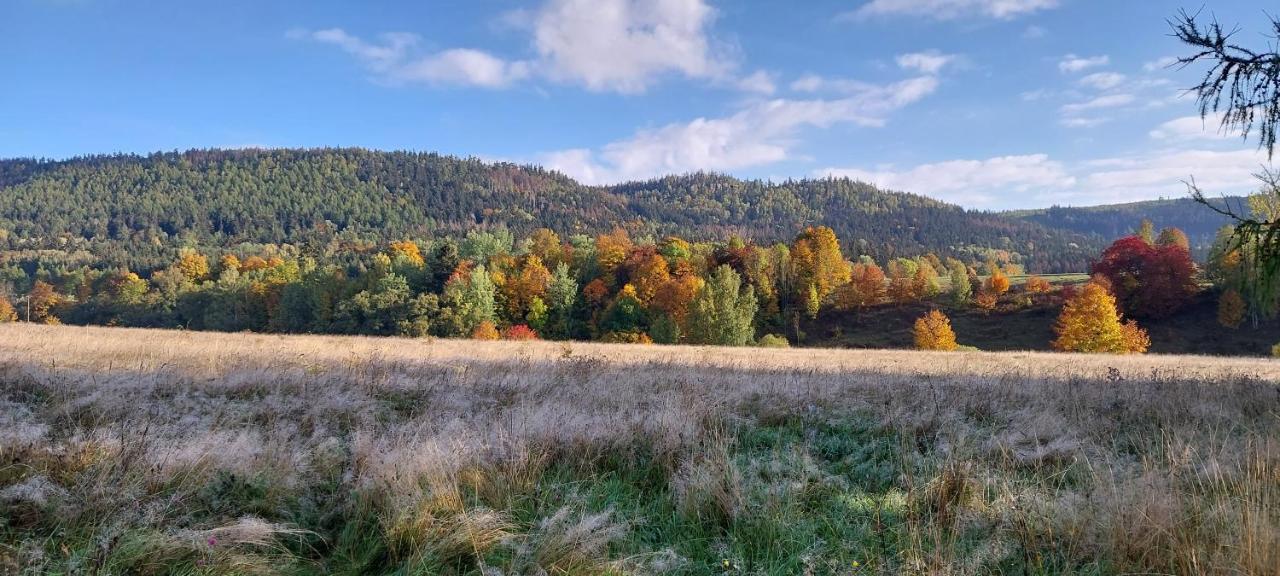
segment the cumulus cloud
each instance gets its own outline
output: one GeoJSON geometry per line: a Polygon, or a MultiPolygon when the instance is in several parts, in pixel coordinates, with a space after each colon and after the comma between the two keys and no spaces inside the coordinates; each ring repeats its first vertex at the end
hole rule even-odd
{"type": "MultiPolygon", "coordinates": [[[[509,13],[503,19],[508,28],[525,29],[530,35],[530,48],[538,57],[528,60],[511,60],[477,49],[455,48],[429,55],[417,55],[418,36],[405,33],[384,34],[375,42],[368,42],[337,28],[309,33],[290,33],[294,36],[336,45],[362,60],[371,70],[388,80],[500,88],[534,76],[581,86],[593,91],[642,92],[664,74],[677,74],[690,78],[725,79],[733,67],[733,63],[709,36],[708,29],[715,18],[715,11],[703,0],[549,0],[534,10],[509,13]]],[[[757,90],[764,85],[756,77],[750,87],[757,90]]]]}
{"type": "Polygon", "coordinates": [[[879,16],[919,16],[942,20],[961,18],[981,17],[1007,20],[1039,11],[1057,8],[1059,0],[871,0],[852,12],[842,15],[843,18],[863,18],[879,16]]]}
{"type": "Polygon", "coordinates": [[[1088,69],[1107,65],[1110,61],[1109,56],[1105,55],[1090,57],[1081,57],[1074,54],[1067,54],[1058,64],[1059,70],[1065,73],[1077,73],[1088,69]]]}
{"type": "Polygon", "coordinates": [[[852,168],[828,168],[817,172],[822,176],[845,177],[870,183],[888,189],[916,192],[940,199],[969,206],[981,206],[990,204],[1013,192],[1024,193],[1031,190],[1069,188],[1075,184],[1075,178],[1068,174],[1061,163],[1053,161],[1045,154],[994,157],[984,160],[953,160],[920,165],[902,170],[895,170],[892,166],[871,170],[852,168]]]}
{"type": "Polygon", "coordinates": [[[587,183],[602,184],[703,170],[728,171],[775,163],[790,158],[797,143],[797,133],[803,128],[823,128],[838,124],[877,127],[884,125],[888,114],[926,96],[936,89],[936,79],[921,77],[881,86],[868,85],[842,86],[848,92],[840,98],[799,100],[778,99],[750,104],[732,115],[716,118],[699,118],[687,123],[677,123],[639,132],[631,138],[607,144],[598,151],[578,148],[550,153],[541,159],[544,164],[587,183]]]}

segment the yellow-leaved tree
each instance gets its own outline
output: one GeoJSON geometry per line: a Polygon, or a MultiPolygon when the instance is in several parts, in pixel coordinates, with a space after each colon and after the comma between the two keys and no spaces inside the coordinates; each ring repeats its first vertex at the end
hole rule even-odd
{"type": "Polygon", "coordinates": [[[1122,318],[1116,307],[1116,300],[1103,285],[1096,282],[1089,282],[1072,298],[1065,303],[1055,327],[1058,337],[1053,343],[1053,347],[1058,351],[1120,354],[1145,352],[1150,343],[1147,333],[1132,322],[1122,324],[1122,318]]]}
{"type": "Polygon", "coordinates": [[[1,294],[0,297],[0,323],[17,321],[18,317],[15,309],[9,300],[1,294]]]}
{"type": "Polygon", "coordinates": [[[935,309],[915,321],[913,332],[916,349],[925,350],[953,351],[958,349],[956,337],[949,320],[944,314],[935,309]]]}

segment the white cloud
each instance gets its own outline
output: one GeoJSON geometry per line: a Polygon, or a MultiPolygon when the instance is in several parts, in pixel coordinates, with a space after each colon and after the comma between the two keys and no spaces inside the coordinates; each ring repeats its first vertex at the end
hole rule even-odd
{"type": "Polygon", "coordinates": [[[581,83],[589,89],[628,92],[641,92],[659,75],[672,72],[695,78],[719,77],[729,69],[728,63],[716,55],[705,30],[715,18],[715,11],[702,0],[549,0],[534,16],[534,47],[541,56],[549,75],[558,80],[581,83]]]}
{"type": "Polygon", "coordinates": [[[1105,55],[1090,57],[1081,57],[1074,54],[1068,54],[1058,64],[1059,70],[1065,73],[1077,73],[1091,68],[1108,65],[1110,61],[1109,56],[1105,55]]]}
{"type": "Polygon", "coordinates": [[[942,20],[954,19],[964,17],[984,17],[1007,20],[1042,10],[1057,8],[1059,0],[871,0],[852,12],[842,15],[842,17],[863,18],[877,16],[919,16],[942,20]]]}
{"type": "Polygon", "coordinates": [[[1085,86],[1100,90],[1108,90],[1119,86],[1125,82],[1126,76],[1123,74],[1111,72],[1097,72],[1080,78],[1079,83],[1085,86]]]}
{"type": "Polygon", "coordinates": [[[996,157],[985,160],[950,160],[901,169],[890,166],[872,169],[852,168],[829,168],[816,173],[821,176],[844,176],[869,182],[885,188],[917,193],[975,208],[1020,208],[1054,205],[1088,205],[1186,195],[1185,182],[1192,179],[1209,194],[1250,194],[1259,184],[1253,176],[1267,161],[1265,152],[1251,149],[1227,151],[1165,149],[1130,155],[1099,158],[1070,163],[1057,161],[1043,154],[996,157]]]}
{"type": "Polygon", "coordinates": [[[1082,102],[1067,104],[1061,107],[1062,112],[1066,114],[1074,114],[1085,111],[1123,106],[1133,103],[1136,99],[1132,94],[1123,93],[1119,94],[1112,94],[1101,96],[1082,102]]]}
{"type": "Polygon", "coordinates": [[[1100,159],[1085,163],[1080,169],[1082,175],[1080,189],[1072,192],[1083,202],[1103,202],[1126,201],[1135,199],[1177,196],[1187,192],[1183,182],[1193,178],[1209,194],[1240,194],[1254,191],[1259,185],[1253,174],[1267,162],[1265,152],[1248,149],[1231,151],[1193,150],[1163,150],[1136,156],[1100,159]]]}
{"type": "Polygon", "coordinates": [[[1176,64],[1178,60],[1177,57],[1170,56],[1144,63],[1143,69],[1148,72],[1154,72],[1166,69],[1176,64]]]}
{"type": "Polygon", "coordinates": [[[1030,25],[1022,32],[1022,38],[1031,40],[1038,39],[1045,37],[1048,33],[1046,29],[1037,25],[1030,25]]]}
{"type": "Polygon", "coordinates": [[[955,160],[926,164],[899,171],[889,167],[873,170],[850,168],[830,168],[819,171],[819,175],[850,178],[867,182],[882,188],[915,192],[939,199],[971,206],[991,204],[1011,192],[1023,193],[1035,190],[1069,188],[1075,184],[1075,179],[1067,173],[1062,164],[1051,160],[1044,154],[996,157],[984,160],[955,160]]]}
{"type": "Polygon", "coordinates": [[[737,80],[736,85],[742,91],[766,95],[772,95],[776,90],[776,85],[772,74],[761,70],[737,80]]]}
{"type": "Polygon", "coordinates": [[[808,93],[825,92],[843,94],[859,94],[880,93],[884,96],[881,100],[896,98],[914,100],[937,89],[939,82],[935,76],[921,76],[885,86],[854,80],[835,78],[828,78],[813,74],[806,74],[791,83],[790,87],[793,91],[808,93]]]}
{"type": "Polygon", "coordinates": [[[1063,126],[1070,128],[1091,128],[1109,122],[1110,118],[1100,117],[1068,117],[1060,119],[1059,123],[1063,126]]]}
{"type": "MultiPolygon", "coordinates": [[[[423,56],[413,54],[420,40],[407,32],[380,35],[380,42],[367,42],[340,29],[289,33],[290,37],[304,37],[338,46],[357,57],[386,81],[410,81],[498,88],[535,76],[582,86],[595,91],[642,92],[664,74],[678,74],[690,78],[725,79],[735,64],[710,39],[707,30],[715,18],[715,11],[703,0],[548,0],[537,9],[508,13],[502,20],[507,29],[526,29],[531,35],[531,49],[539,55],[535,60],[509,60],[480,50],[455,48],[423,56]]],[[[757,81],[752,86],[759,89],[764,85],[757,81]]]]}
{"type": "Polygon", "coordinates": [[[420,41],[415,35],[401,33],[381,34],[379,43],[370,43],[337,28],[310,32],[291,32],[290,37],[304,37],[315,41],[334,45],[357,57],[372,71],[388,82],[420,82],[438,85],[451,85],[499,88],[529,76],[529,64],[525,62],[508,62],[482,51],[470,49],[451,49],[424,56],[410,55],[420,41]]]}
{"type": "Polygon", "coordinates": [[[884,125],[888,114],[924,97],[936,89],[936,78],[920,77],[882,86],[863,85],[842,98],[801,100],[779,99],[751,104],[733,115],[717,118],[702,118],[643,131],[628,139],[607,144],[601,150],[573,149],[550,153],[541,158],[544,164],[587,183],[608,183],[702,170],[727,171],[774,163],[788,159],[797,143],[797,132],[803,128],[823,128],[838,124],[876,127],[884,125]]]}
{"type": "Polygon", "coordinates": [[[1222,140],[1239,137],[1239,133],[1231,132],[1224,132],[1221,128],[1221,114],[1212,114],[1204,118],[1198,115],[1181,117],[1165,122],[1153,130],[1148,134],[1152,139],[1165,141],[1180,142],[1203,140],[1222,140]]]}
{"type": "Polygon", "coordinates": [[[896,62],[902,69],[914,70],[924,74],[937,74],[942,68],[955,60],[956,55],[943,54],[936,51],[923,52],[902,54],[896,57],[896,62]]]}

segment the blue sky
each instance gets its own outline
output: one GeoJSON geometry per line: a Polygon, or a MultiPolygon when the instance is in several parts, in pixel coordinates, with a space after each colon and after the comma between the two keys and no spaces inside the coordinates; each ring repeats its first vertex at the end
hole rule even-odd
{"type": "MultiPolygon", "coordinates": [[[[1167,69],[1168,58],[1185,53],[1164,22],[1181,8],[1198,9],[1202,4],[1159,0],[810,0],[803,2],[702,0],[364,1],[335,0],[176,2],[113,0],[5,0],[0,12],[0,56],[10,80],[0,90],[0,157],[50,157],[211,147],[355,146],[429,151],[550,166],[588,183],[607,183],[701,170],[772,179],[840,174],[983,209],[1091,204],[1185,195],[1181,181],[1192,176],[1213,193],[1242,193],[1257,188],[1251,174],[1268,160],[1254,145],[1202,123],[1182,89],[1196,81],[1196,71],[1167,69]]],[[[1227,24],[1242,24],[1241,41],[1264,46],[1264,0],[1214,0],[1207,9],[1227,24]]]]}

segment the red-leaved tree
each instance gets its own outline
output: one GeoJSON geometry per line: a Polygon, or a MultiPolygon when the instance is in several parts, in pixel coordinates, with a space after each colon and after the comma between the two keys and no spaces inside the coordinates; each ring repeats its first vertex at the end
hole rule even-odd
{"type": "Polygon", "coordinates": [[[1126,314],[1139,317],[1164,317],[1172,314],[1188,303],[1198,289],[1194,279],[1196,270],[1188,249],[1174,243],[1153,245],[1138,236],[1129,236],[1116,241],[1104,251],[1100,260],[1093,265],[1092,273],[1107,278],[1120,307],[1126,314]]]}

